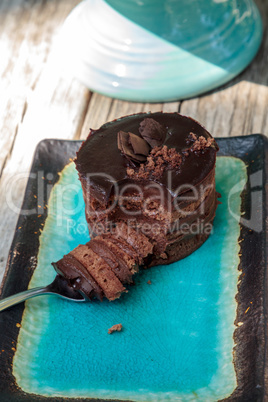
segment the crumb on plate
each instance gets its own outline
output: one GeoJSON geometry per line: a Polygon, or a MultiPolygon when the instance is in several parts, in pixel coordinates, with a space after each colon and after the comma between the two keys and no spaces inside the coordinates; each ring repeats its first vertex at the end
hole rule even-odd
{"type": "Polygon", "coordinates": [[[108,329],[108,334],[110,334],[116,331],[119,332],[122,330],[122,324],[116,324],[112,326],[112,327],[108,329]]]}

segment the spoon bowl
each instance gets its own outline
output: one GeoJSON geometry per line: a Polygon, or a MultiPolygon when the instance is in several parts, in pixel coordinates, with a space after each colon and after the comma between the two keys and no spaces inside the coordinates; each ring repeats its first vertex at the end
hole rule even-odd
{"type": "Polygon", "coordinates": [[[54,280],[51,284],[44,287],[39,287],[27,290],[8,297],[0,301],[0,312],[10,307],[20,303],[28,299],[41,295],[45,295],[53,294],[72,301],[81,302],[90,301],[87,297],[83,292],[76,290],[71,286],[70,286],[65,278],[57,274],[54,280]]]}

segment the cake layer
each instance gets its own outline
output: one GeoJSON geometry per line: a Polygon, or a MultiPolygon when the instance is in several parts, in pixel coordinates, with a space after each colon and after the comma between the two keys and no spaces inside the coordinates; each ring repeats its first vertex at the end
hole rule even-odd
{"type": "Polygon", "coordinates": [[[147,237],[142,234],[138,235],[135,230],[128,227],[124,224],[119,223],[113,233],[109,233],[98,236],[85,245],[80,245],[53,265],[57,272],[65,277],[68,281],[69,285],[80,291],[90,299],[97,298],[101,301],[104,295],[109,301],[120,297],[121,293],[126,291],[124,284],[128,284],[132,282],[133,275],[138,272],[138,266],[144,263],[144,258],[153,252],[153,247],[147,237]]]}
{"type": "Polygon", "coordinates": [[[91,248],[86,245],[80,245],[69,253],[74,257],[86,268],[89,273],[95,280],[102,289],[105,295],[109,300],[113,300],[119,297],[125,289],[123,285],[110,268],[104,259],[97,254],[93,252],[91,248]]]}
{"type": "Polygon", "coordinates": [[[158,255],[165,251],[166,246],[181,237],[181,233],[187,234],[192,232],[208,230],[208,227],[212,225],[217,206],[217,195],[214,185],[212,189],[210,186],[209,191],[204,192],[206,197],[196,201],[188,202],[182,201],[180,204],[180,210],[168,215],[168,212],[166,219],[159,220],[152,216],[147,216],[142,213],[134,216],[123,213],[118,207],[111,220],[102,225],[101,227],[99,221],[96,230],[99,232],[104,233],[110,230],[113,230],[113,222],[123,222],[128,226],[134,228],[138,233],[142,233],[150,239],[150,241],[154,248],[153,253],[158,255]]]}
{"type": "Polygon", "coordinates": [[[76,258],[70,254],[63,256],[63,258],[57,262],[52,264],[57,273],[63,275],[68,281],[70,285],[75,289],[77,289],[84,293],[87,297],[91,299],[96,298],[102,300],[104,295],[103,291],[98,284],[90,274],[86,268],[76,258]]]}
{"type": "Polygon", "coordinates": [[[102,258],[107,262],[113,272],[118,278],[122,283],[131,283],[132,279],[132,275],[136,272],[134,271],[135,261],[130,269],[124,260],[118,253],[114,252],[109,249],[109,245],[102,240],[104,239],[95,239],[88,244],[91,249],[102,258]]]}
{"type": "Polygon", "coordinates": [[[167,246],[165,252],[159,256],[153,255],[149,256],[145,261],[145,267],[152,267],[158,265],[166,265],[180,260],[188,256],[198,249],[209,237],[210,233],[206,234],[199,234],[191,236],[185,237],[167,246]]]}
{"type": "Polygon", "coordinates": [[[148,188],[148,184],[139,182],[138,187],[139,191],[135,190],[136,183],[133,183],[133,187],[129,188],[130,184],[128,184],[128,188],[124,192],[124,196],[115,197],[111,195],[110,205],[114,206],[102,209],[93,197],[91,192],[86,192],[83,187],[86,207],[86,218],[89,225],[89,229],[92,235],[108,231],[110,221],[139,219],[141,215],[147,218],[151,218],[164,224],[169,225],[176,220],[181,218],[196,210],[203,201],[211,192],[215,190],[215,168],[213,168],[210,174],[200,183],[194,187],[190,186],[186,188],[184,194],[170,199],[170,194],[162,188],[159,184],[155,183],[148,188]]]}

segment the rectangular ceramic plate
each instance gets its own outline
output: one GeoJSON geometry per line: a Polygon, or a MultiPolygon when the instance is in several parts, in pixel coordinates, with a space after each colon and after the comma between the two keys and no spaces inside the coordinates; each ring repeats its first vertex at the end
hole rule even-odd
{"type": "MultiPolygon", "coordinates": [[[[217,139],[220,149],[219,155],[237,157],[246,164],[248,181],[242,194],[242,220],[240,236],[240,262],[239,269],[242,273],[239,280],[237,297],[236,326],[233,336],[236,346],[234,350],[237,387],[228,400],[254,401],[263,399],[265,392],[264,372],[265,368],[265,327],[266,323],[265,314],[265,289],[266,265],[267,259],[265,226],[267,211],[265,186],[267,174],[267,141],[263,135],[246,136],[222,139],[217,139]]],[[[40,232],[47,218],[47,204],[50,190],[58,179],[58,175],[74,156],[81,143],[76,141],[45,140],[39,144],[35,154],[30,176],[25,195],[22,210],[32,211],[30,215],[20,214],[8,261],[8,267],[2,288],[2,298],[27,289],[36,266],[39,247],[40,232]],[[40,185],[43,189],[40,196],[40,185]]],[[[0,400],[4,402],[21,401],[61,401],[65,398],[55,396],[47,397],[33,393],[30,395],[21,390],[16,384],[12,369],[13,359],[17,344],[24,308],[23,303],[0,314],[0,400]]],[[[55,346],[59,344],[59,339],[55,339],[55,346]]],[[[93,399],[83,397],[84,401],[93,399]]],[[[67,398],[68,402],[76,399],[67,398]]],[[[171,372],[174,367],[170,366],[171,372]]],[[[157,400],[162,400],[160,396],[157,400]]],[[[190,307],[194,310],[195,306],[190,307]]]]}

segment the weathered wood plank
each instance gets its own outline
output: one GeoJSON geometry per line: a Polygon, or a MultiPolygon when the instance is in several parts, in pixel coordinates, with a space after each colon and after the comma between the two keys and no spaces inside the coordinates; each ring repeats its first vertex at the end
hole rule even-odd
{"type": "Polygon", "coordinates": [[[52,51],[52,45],[62,23],[72,8],[79,1],[61,1],[57,2],[45,1],[28,2],[18,1],[0,3],[0,45],[2,50],[6,49],[6,61],[1,62],[0,69],[0,128],[1,132],[0,141],[0,170],[2,174],[0,182],[0,234],[1,238],[0,253],[0,281],[4,270],[26,184],[29,171],[34,151],[38,142],[45,138],[67,138],[72,139],[80,136],[81,129],[87,109],[90,97],[89,91],[81,84],[69,78],[62,77],[55,64],[55,55],[52,51]]]}
{"type": "Polygon", "coordinates": [[[268,136],[268,121],[267,117],[268,103],[268,88],[262,85],[256,84],[244,80],[206,96],[200,98],[196,98],[182,103],[181,114],[190,115],[194,118],[199,121],[216,137],[225,137],[239,135],[245,135],[253,133],[262,133],[268,136]]]}
{"type": "Polygon", "coordinates": [[[171,113],[174,112],[178,112],[180,111],[181,103],[182,102],[171,102],[163,104],[163,112],[167,112],[171,113]]]}
{"type": "Polygon", "coordinates": [[[28,99],[27,108],[23,121],[19,124],[15,142],[12,151],[7,160],[0,183],[0,234],[1,238],[0,251],[0,272],[3,273],[8,253],[23,197],[30,167],[33,155],[38,142],[45,138],[52,138],[73,139],[78,131],[80,135],[80,129],[88,102],[88,91],[79,83],[75,81],[68,83],[60,81],[57,87],[53,85],[48,92],[39,91],[39,84],[36,90],[28,99]],[[85,96],[80,96],[83,91],[85,96]],[[66,108],[66,103],[69,103],[68,108],[66,108]],[[18,180],[18,175],[22,177],[18,180]],[[53,96],[53,102],[50,101],[53,96]]]}
{"type": "Polygon", "coordinates": [[[23,117],[25,111],[27,99],[40,77],[48,58],[54,38],[57,35],[64,20],[73,7],[80,1],[76,0],[60,1],[55,2],[49,1],[41,1],[6,0],[0,2],[0,113],[0,172],[2,171],[11,147],[16,135],[17,129],[23,117]]]}
{"type": "Polygon", "coordinates": [[[83,139],[87,138],[90,129],[96,129],[106,122],[112,105],[112,99],[102,95],[94,93],[92,95],[82,129],[80,137],[83,139]]]}
{"type": "Polygon", "coordinates": [[[174,112],[179,110],[180,102],[175,102],[163,104],[164,103],[139,103],[122,101],[113,99],[94,93],[91,98],[89,105],[88,110],[83,127],[81,133],[81,139],[85,139],[87,137],[90,128],[98,128],[103,124],[114,119],[127,115],[142,112],[159,112],[157,111],[174,112]]]}

